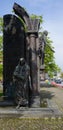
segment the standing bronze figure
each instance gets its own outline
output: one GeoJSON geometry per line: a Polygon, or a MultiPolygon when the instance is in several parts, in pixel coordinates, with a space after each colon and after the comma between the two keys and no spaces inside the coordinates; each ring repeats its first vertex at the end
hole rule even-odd
{"type": "Polygon", "coordinates": [[[45,30],[40,38],[39,53],[41,53],[39,55],[42,60],[42,65],[44,65],[45,51],[44,53],[45,49],[45,48],[47,41],[46,42],[47,38],[48,32],[46,31],[45,30]]]}
{"type": "Polygon", "coordinates": [[[25,63],[25,59],[24,58],[20,58],[19,63],[16,67],[14,72],[13,75],[13,81],[15,85],[15,91],[14,98],[15,102],[18,106],[17,105],[18,109],[21,105],[28,105],[28,100],[29,96],[28,98],[29,93],[28,95],[29,91],[29,83],[28,85],[29,81],[29,77],[30,69],[26,62],[25,63]]]}

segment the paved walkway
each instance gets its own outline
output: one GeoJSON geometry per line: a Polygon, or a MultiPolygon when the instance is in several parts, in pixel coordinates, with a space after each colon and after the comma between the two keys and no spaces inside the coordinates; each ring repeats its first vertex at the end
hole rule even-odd
{"type": "Polygon", "coordinates": [[[41,86],[41,90],[40,88],[41,92],[41,97],[43,98],[47,98],[54,102],[56,103],[54,104],[58,104],[57,105],[60,111],[61,110],[63,114],[63,88],[55,87],[42,87],[42,84],[41,86]]]}

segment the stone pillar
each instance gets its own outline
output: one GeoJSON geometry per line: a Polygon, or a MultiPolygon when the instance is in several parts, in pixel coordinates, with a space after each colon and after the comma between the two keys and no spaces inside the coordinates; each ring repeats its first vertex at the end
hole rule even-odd
{"type": "Polygon", "coordinates": [[[28,19],[28,31],[27,31],[30,41],[30,45],[31,59],[30,65],[31,71],[31,78],[32,84],[34,95],[38,94],[38,86],[39,88],[38,83],[38,78],[37,75],[38,77],[37,73],[38,69],[37,64],[37,53],[38,47],[36,47],[37,45],[37,40],[35,39],[38,39],[39,23],[39,20],[37,19],[28,19]]]}
{"type": "MultiPolygon", "coordinates": [[[[37,54],[37,90],[39,94],[40,92],[40,61],[38,53],[37,54]]],[[[39,44],[39,38],[37,36],[36,41],[36,52],[38,52],[39,44]]]]}
{"type": "Polygon", "coordinates": [[[37,91],[37,61],[36,48],[36,35],[34,34],[30,34],[30,43],[31,55],[32,55],[31,60],[31,74],[32,84],[34,95],[37,91]]]}

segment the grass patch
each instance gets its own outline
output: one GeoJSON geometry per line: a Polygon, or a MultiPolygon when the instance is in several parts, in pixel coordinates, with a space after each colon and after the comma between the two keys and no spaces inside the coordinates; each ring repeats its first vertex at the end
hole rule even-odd
{"type": "Polygon", "coordinates": [[[56,120],[44,118],[0,118],[0,129],[2,130],[6,129],[4,130],[63,130],[63,119],[59,120],[60,119],[56,120]]]}

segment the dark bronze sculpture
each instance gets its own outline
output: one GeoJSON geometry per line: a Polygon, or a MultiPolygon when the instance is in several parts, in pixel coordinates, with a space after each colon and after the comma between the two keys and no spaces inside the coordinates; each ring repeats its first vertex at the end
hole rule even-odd
{"type": "Polygon", "coordinates": [[[31,89],[30,78],[30,69],[26,62],[25,63],[25,59],[24,58],[20,58],[19,63],[16,67],[14,72],[13,75],[13,81],[15,86],[15,90],[14,99],[15,103],[19,106],[17,106],[18,108],[22,105],[28,105],[29,99],[29,86],[31,89]]]}
{"type": "Polygon", "coordinates": [[[46,31],[45,30],[40,38],[39,53],[39,55],[42,60],[42,65],[44,65],[44,61],[45,53],[44,54],[46,43],[47,43],[46,39],[47,39],[48,32],[46,31]]]}

